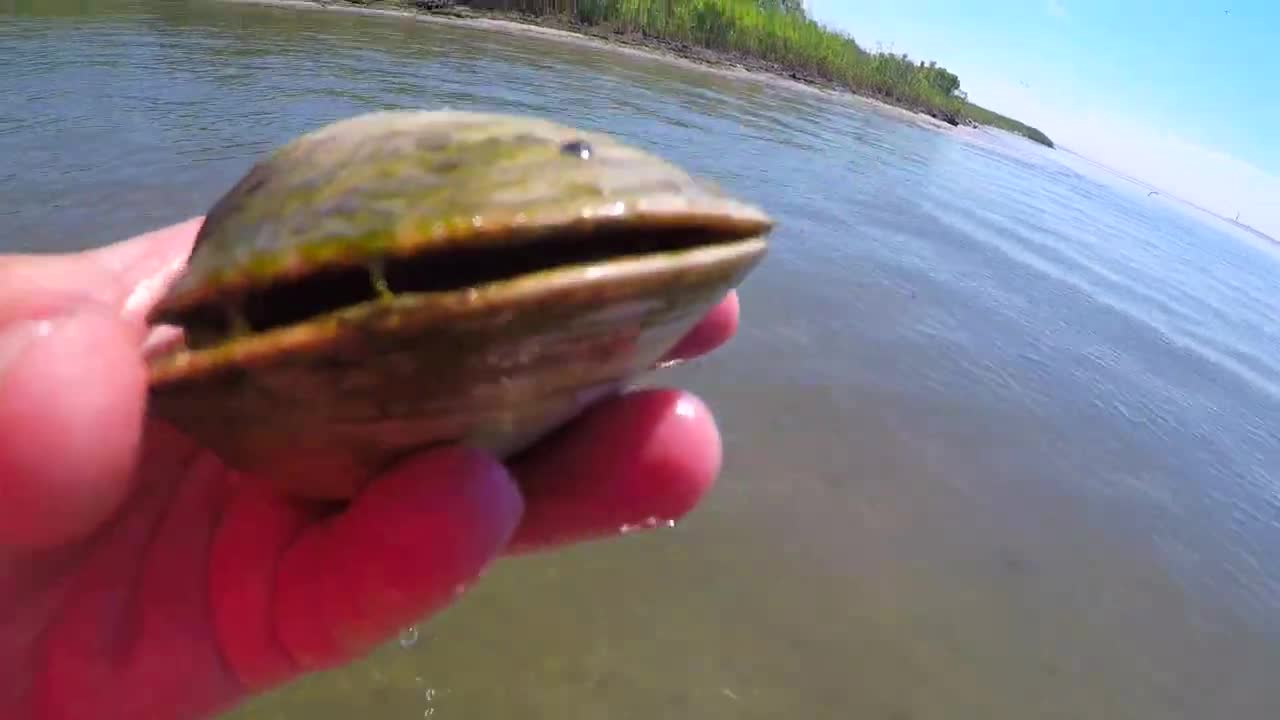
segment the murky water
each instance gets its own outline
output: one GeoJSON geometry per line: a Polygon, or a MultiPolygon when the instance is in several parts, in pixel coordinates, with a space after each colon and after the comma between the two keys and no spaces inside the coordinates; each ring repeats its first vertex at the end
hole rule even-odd
{"type": "Polygon", "coordinates": [[[359,111],[403,105],[531,111],[614,132],[684,163],[767,207],[781,222],[770,258],[742,291],[747,323],[736,341],[714,357],[660,377],[699,390],[721,415],[727,454],[723,479],[704,507],[677,528],[500,565],[458,606],[351,668],[310,678],[244,708],[239,718],[834,718],[937,719],[1280,718],[1280,252],[1058,153],[987,133],[942,133],[877,113],[853,101],[560,43],[387,19],[216,3],[215,2],[0,2],[0,141],[0,249],[67,250],[101,243],[201,212],[264,151],[304,130],[359,111]]]}

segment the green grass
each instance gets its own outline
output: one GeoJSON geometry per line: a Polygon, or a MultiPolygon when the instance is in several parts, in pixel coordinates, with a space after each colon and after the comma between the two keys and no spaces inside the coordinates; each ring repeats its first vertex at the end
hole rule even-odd
{"type": "Polygon", "coordinates": [[[976,123],[999,128],[1024,136],[1034,141],[1052,148],[1054,144],[1051,139],[1038,129],[1027,125],[1016,120],[972,103],[966,103],[965,114],[976,123]]]}
{"type": "MultiPolygon", "coordinates": [[[[915,62],[905,54],[866,51],[847,35],[825,27],[800,12],[797,0],[461,0],[471,10],[516,13],[563,20],[588,27],[640,35],[755,59],[773,65],[775,69],[826,81],[849,90],[957,124],[969,121],[1007,130],[1053,148],[1053,142],[1040,130],[968,102],[957,76],[934,63],[915,62]]],[[[408,0],[388,0],[387,5],[414,6],[408,0]]],[[[380,5],[379,0],[353,0],[361,4],[380,5]]]]}

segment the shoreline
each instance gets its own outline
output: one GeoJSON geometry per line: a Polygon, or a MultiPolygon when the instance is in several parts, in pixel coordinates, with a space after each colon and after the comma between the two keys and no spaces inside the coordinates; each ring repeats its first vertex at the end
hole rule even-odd
{"type": "Polygon", "coordinates": [[[539,37],[672,63],[705,71],[787,85],[792,88],[837,95],[862,103],[872,109],[921,126],[944,131],[981,128],[980,124],[968,119],[952,123],[925,112],[888,101],[815,76],[800,73],[771,62],[752,57],[635,34],[614,33],[570,23],[558,18],[492,11],[479,11],[464,7],[430,10],[422,10],[406,7],[378,7],[342,0],[223,0],[244,4],[304,10],[320,10],[404,18],[421,22],[465,27],[527,37],[539,37]]]}

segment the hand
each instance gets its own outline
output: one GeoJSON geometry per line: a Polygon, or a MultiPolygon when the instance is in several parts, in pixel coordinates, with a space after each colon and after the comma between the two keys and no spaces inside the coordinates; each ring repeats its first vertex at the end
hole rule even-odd
{"type": "MultiPolygon", "coordinates": [[[[498,556],[608,536],[624,525],[682,517],[705,494],[720,469],[720,440],[712,417],[697,399],[680,391],[640,391],[604,403],[509,468],[479,452],[453,448],[422,453],[379,477],[340,512],[274,496],[226,467],[172,428],[145,417],[145,352],[164,339],[145,325],[145,314],[181,268],[202,219],[198,218],[103,248],[70,255],[0,257],[0,716],[17,720],[159,720],[207,717],[302,673],[353,661],[410,624],[449,605],[498,556]]],[[[679,358],[697,356],[725,342],[736,329],[738,306],[732,293],[672,353],[679,358]]]]}

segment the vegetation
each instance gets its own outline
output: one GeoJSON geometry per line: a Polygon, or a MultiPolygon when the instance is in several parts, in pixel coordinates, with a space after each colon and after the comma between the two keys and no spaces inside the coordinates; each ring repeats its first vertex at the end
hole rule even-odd
{"type": "Polygon", "coordinates": [[[1000,128],[1026,137],[1034,141],[1052,148],[1055,144],[1042,131],[1011,118],[975,104],[966,102],[964,111],[967,117],[979,124],[1000,128]]]}
{"type": "MultiPolygon", "coordinates": [[[[764,63],[769,69],[803,79],[828,83],[902,107],[924,113],[953,124],[977,123],[1000,128],[1052,147],[1052,141],[1039,130],[969,102],[956,75],[933,62],[914,61],[905,54],[871,52],[859,46],[852,37],[819,24],[806,16],[800,0],[458,0],[458,4],[476,10],[512,13],[699,48],[764,63]]],[[[449,0],[392,0],[392,4],[431,8],[449,0]]],[[[364,4],[378,4],[376,0],[347,0],[364,4]]]]}

